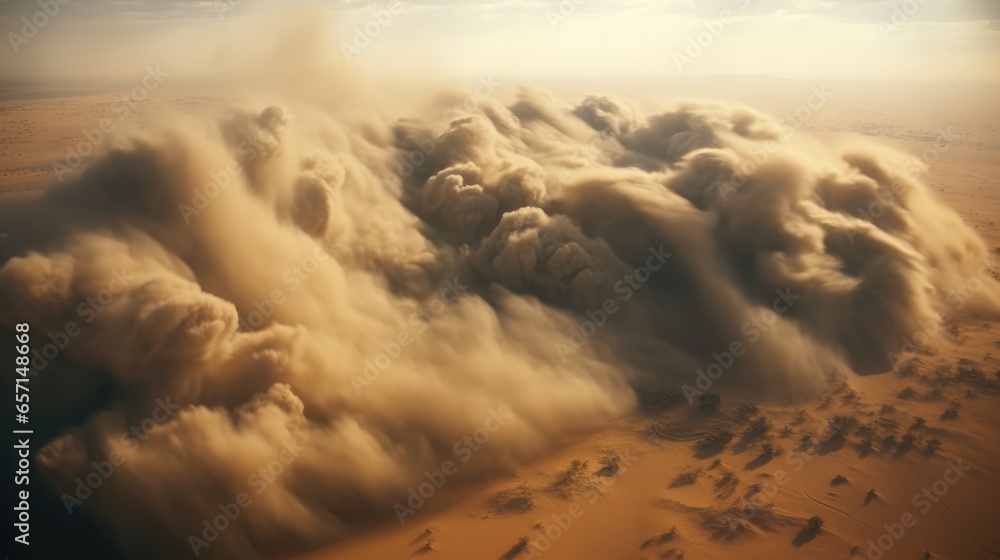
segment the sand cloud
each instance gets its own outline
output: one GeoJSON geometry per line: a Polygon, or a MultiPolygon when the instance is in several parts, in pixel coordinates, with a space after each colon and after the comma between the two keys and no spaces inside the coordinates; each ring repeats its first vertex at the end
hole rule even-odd
{"type": "MultiPolygon", "coordinates": [[[[191,552],[190,536],[247,488],[248,477],[274,461],[292,440],[299,450],[216,542],[198,550],[203,557],[252,558],[318,546],[372,520],[392,519],[394,505],[495,409],[510,411],[503,425],[452,479],[467,481],[509,470],[557,444],[632,410],[635,386],[691,384],[696,370],[739,341],[746,348],[713,389],[780,399],[812,394],[846,372],[887,370],[886,356],[946,306],[945,294],[981,269],[989,251],[955,214],[939,205],[889,148],[867,143],[829,145],[786,135],[780,123],[749,108],[706,101],[684,102],[661,114],[648,114],[629,101],[598,95],[571,104],[527,88],[509,105],[487,98],[464,114],[442,117],[438,110],[396,119],[350,95],[339,99],[358,111],[296,100],[296,106],[235,110],[219,120],[182,122],[119,142],[77,176],[39,198],[0,209],[18,253],[0,266],[0,318],[11,324],[31,317],[33,333],[62,331],[71,320],[80,329],[60,355],[72,368],[46,370],[38,380],[40,390],[59,391],[70,376],[77,390],[53,400],[46,419],[62,427],[38,458],[57,492],[71,493],[93,464],[119,453],[123,460],[82,508],[110,525],[126,554],[174,558],[191,552]],[[618,309],[567,358],[556,346],[611,297],[618,309]],[[180,408],[133,445],[119,437],[167,397],[180,408]],[[745,325],[775,306],[776,292],[791,302],[755,338],[745,325]],[[863,221],[857,213],[891,190],[895,201],[878,221],[863,221]],[[769,154],[735,187],[729,178],[763,151],[769,154]],[[365,377],[365,366],[384,354],[389,362],[375,378],[365,377]],[[403,175],[397,165],[415,151],[425,155],[403,175]]],[[[990,282],[964,310],[999,312],[1000,291],[990,282]]]]}

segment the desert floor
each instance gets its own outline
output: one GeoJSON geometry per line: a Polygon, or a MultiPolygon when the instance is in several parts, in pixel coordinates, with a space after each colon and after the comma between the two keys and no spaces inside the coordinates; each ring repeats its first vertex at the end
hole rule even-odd
{"type": "MultiPolygon", "coordinates": [[[[478,486],[442,487],[401,524],[388,511],[384,525],[301,558],[311,560],[433,558],[444,560],[533,558],[567,559],[742,558],[923,558],[955,559],[1000,558],[1000,482],[996,479],[1000,449],[1000,327],[985,317],[937,324],[917,352],[905,355],[890,373],[849,378],[815,399],[796,403],[744,402],[724,391],[720,409],[707,412],[668,390],[642,395],[642,410],[507,476],[478,486]],[[817,515],[825,522],[818,530],[807,528],[807,520],[817,515]]],[[[835,97],[801,124],[802,132],[828,140],[859,134],[892,144],[928,165],[925,183],[983,236],[996,255],[1000,255],[1000,119],[988,97],[977,91],[957,99],[940,92],[875,92],[857,84],[838,84],[835,97]],[[938,145],[933,160],[923,155],[938,145]]],[[[0,89],[0,198],[34,196],[59,183],[52,168],[106,118],[115,118],[119,92],[0,89]]],[[[188,91],[155,92],[114,124],[119,132],[141,128],[165,113],[206,113],[223,109],[225,100],[188,91]]],[[[733,98],[777,115],[793,113],[807,99],[811,83],[780,87],[751,81],[733,98]]],[[[708,80],[686,84],[677,95],[708,96],[729,90],[708,80]]],[[[81,173],[83,162],[71,165],[66,179],[81,173]]],[[[94,152],[106,149],[114,141],[101,139],[94,152]]]]}

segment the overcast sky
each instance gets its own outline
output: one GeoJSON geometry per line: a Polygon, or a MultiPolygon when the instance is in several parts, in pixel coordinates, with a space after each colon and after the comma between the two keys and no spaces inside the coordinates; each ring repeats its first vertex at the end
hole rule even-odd
{"type": "MultiPolygon", "coordinates": [[[[454,0],[412,0],[400,3],[334,0],[317,2],[340,35],[329,47],[376,72],[405,72],[426,67],[459,75],[582,76],[685,76],[734,74],[809,79],[880,79],[974,81],[1000,81],[1000,0],[736,0],[565,0],[559,1],[521,0],[482,2],[454,0]],[[384,17],[394,7],[386,24],[376,24],[377,16],[384,17]]],[[[212,0],[71,0],[31,38],[22,18],[45,20],[36,1],[0,0],[0,27],[6,39],[0,59],[4,78],[99,75],[106,69],[94,61],[133,52],[147,59],[180,51],[217,33],[221,37],[247,15],[288,8],[289,0],[212,0]]]]}

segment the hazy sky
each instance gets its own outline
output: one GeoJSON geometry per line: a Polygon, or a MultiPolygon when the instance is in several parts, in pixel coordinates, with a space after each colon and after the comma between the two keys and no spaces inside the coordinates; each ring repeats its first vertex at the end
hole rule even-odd
{"type": "MultiPolygon", "coordinates": [[[[814,79],[1000,80],[1000,0],[660,0],[513,0],[509,1],[413,0],[405,2],[317,1],[341,35],[328,48],[349,53],[351,61],[385,73],[418,72],[426,69],[463,75],[576,76],[646,76],[661,77],[738,74],[814,79]]],[[[293,2],[274,0],[71,0],[29,39],[22,18],[45,20],[36,1],[1,0],[0,27],[6,39],[0,60],[5,78],[99,76],[112,65],[99,62],[135,58],[132,65],[182,53],[193,66],[206,63],[206,45],[255,13],[287,9],[293,2]]],[[[254,40],[266,44],[266,26],[254,40]]]]}

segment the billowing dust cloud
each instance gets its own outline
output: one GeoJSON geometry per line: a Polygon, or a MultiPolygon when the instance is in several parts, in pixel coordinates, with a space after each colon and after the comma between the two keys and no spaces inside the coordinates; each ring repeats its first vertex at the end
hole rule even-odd
{"type": "MultiPolygon", "coordinates": [[[[2,209],[18,254],[0,267],[0,317],[7,325],[30,319],[36,338],[77,325],[60,357],[72,367],[43,369],[36,383],[49,383],[48,414],[62,424],[61,436],[49,442],[38,459],[54,489],[72,494],[79,478],[116,453],[125,459],[79,508],[110,526],[124,551],[137,557],[189,555],[191,536],[243,491],[255,501],[201,556],[244,559],[317,546],[368,522],[395,518],[394,504],[456,452],[456,445],[498,413],[507,419],[454,475],[452,485],[503,472],[633,409],[637,386],[705,387],[704,371],[714,372],[710,390],[784,399],[814,393],[848,371],[885,371],[906,341],[938,321],[952,290],[979,276],[989,251],[955,214],[935,202],[900,154],[874,144],[825,145],[748,108],[711,102],[686,102],[660,114],[647,114],[628,101],[597,95],[572,104],[528,88],[510,105],[470,92],[462,111],[446,111],[454,99],[404,119],[388,119],[372,109],[331,111],[310,105],[232,111],[221,120],[177,122],[163,130],[123,139],[71,183],[52,188],[43,198],[2,209]],[[247,479],[292,447],[296,455],[258,496],[247,479]],[[857,210],[881,202],[883,213],[869,220],[857,210]]],[[[984,284],[962,312],[998,309],[996,284],[984,284]]]]}

